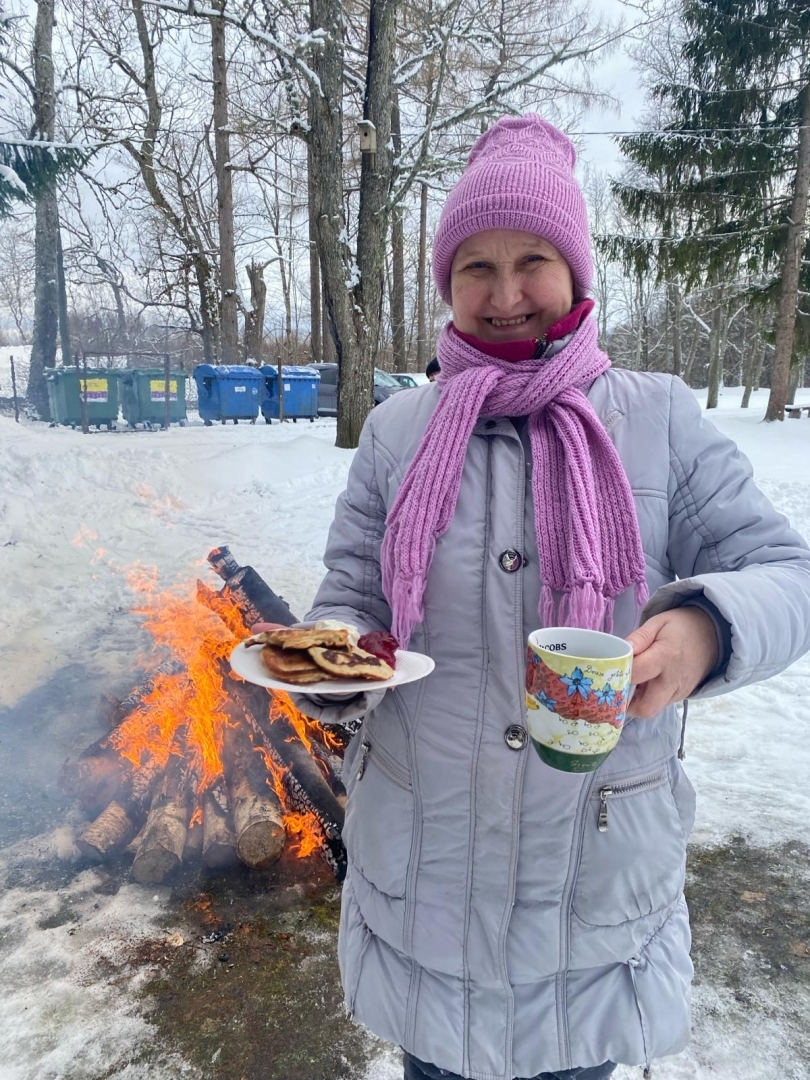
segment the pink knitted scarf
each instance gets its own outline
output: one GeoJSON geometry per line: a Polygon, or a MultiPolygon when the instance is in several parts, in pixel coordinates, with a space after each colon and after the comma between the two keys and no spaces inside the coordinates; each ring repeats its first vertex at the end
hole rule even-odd
{"type": "Polygon", "coordinates": [[[596,323],[588,317],[566,346],[550,359],[513,362],[487,356],[446,327],[439,339],[437,351],[441,366],[439,402],[389,512],[381,552],[383,588],[392,610],[392,632],[405,649],[415,626],[424,619],[424,586],[438,539],[449,529],[455,512],[469,439],[479,417],[515,417],[527,414],[532,455],[532,490],[542,586],[539,612],[540,626],[567,625],[611,631],[614,598],[634,584],[639,606],[646,601],[645,565],[635,507],[627,477],[617,452],[584,392],[610,365],[609,358],[598,349],[596,323]]]}

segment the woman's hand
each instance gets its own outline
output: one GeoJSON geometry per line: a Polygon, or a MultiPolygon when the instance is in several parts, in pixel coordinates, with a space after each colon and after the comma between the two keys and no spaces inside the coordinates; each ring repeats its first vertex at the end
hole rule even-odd
{"type": "Polygon", "coordinates": [[[669,610],[648,620],[645,624],[630,634],[627,639],[632,645],[634,654],[631,679],[636,688],[628,708],[629,715],[644,719],[653,717],[668,705],[685,699],[697,688],[717,665],[719,654],[716,629],[710,616],[700,608],[687,606],[669,610]]]}

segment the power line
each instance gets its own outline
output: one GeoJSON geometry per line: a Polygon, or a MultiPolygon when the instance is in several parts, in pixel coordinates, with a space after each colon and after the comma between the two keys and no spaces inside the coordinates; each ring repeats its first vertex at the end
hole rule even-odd
{"type": "Polygon", "coordinates": [[[767,125],[757,124],[741,124],[734,127],[722,128],[678,129],[639,129],[620,131],[572,131],[567,133],[571,136],[595,136],[602,135],[616,137],[647,135],[657,135],[684,138],[699,138],[712,137],[717,133],[738,133],[742,131],[758,131],[764,133],[783,131],[798,131],[802,129],[802,125],[798,124],[767,125]]]}

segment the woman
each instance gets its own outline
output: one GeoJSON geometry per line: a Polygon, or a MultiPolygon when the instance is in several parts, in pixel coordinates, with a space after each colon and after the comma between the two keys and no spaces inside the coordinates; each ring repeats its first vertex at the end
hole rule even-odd
{"type": "Polygon", "coordinates": [[[645,1064],[683,1049],[689,1034],[690,936],[682,885],[695,798],[677,756],[681,730],[674,703],[728,691],[778,672],[810,647],[810,552],[755,486],[747,460],[706,421],[688,387],[671,376],[614,370],[598,346],[588,293],[592,272],[585,205],[573,172],[575,153],[567,137],[536,116],[502,120],[479,140],[443,212],[434,244],[433,276],[453,315],[438,342],[439,382],[392,398],[369,415],[329,537],[324,580],[308,618],[339,618],[366,631],[392,628],[404,646],[433,656],[436,671],[424,681],[343,704],[302,697],[302,707],[325,722],[366,716],[346,755],[348,872],[344,888],[339,953],[348,1006],[359,1021],[405,1049],[406,1078],[462,1077],[483,1080],[560,1076],[604,1080],[618,1063],[645,1064]],[[618,746],[595,774],[576,776],[547,768],[527,743],[523,689],[526,639],[532,629],[561,622],[612,630],[633,642],[636,695],[618,746]],[[598,830],[599,791],[609,785],[628,797],[611,799],[609,831],[598,830]]]}

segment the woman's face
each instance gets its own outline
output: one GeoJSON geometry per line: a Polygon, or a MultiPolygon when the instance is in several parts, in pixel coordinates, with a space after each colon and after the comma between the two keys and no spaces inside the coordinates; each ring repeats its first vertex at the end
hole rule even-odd
{"type": "Polygon", "coordinates": [[[453,319],[456,329],[488,342],[508,341],[543,337],[549,327],[570,312],[573,302],[573,283],[570,269],[558,250],[548,241],[526,232],[506,229],[493,229],[480,232],[462,242],[453,259],[450,282],[453,319]]]}

